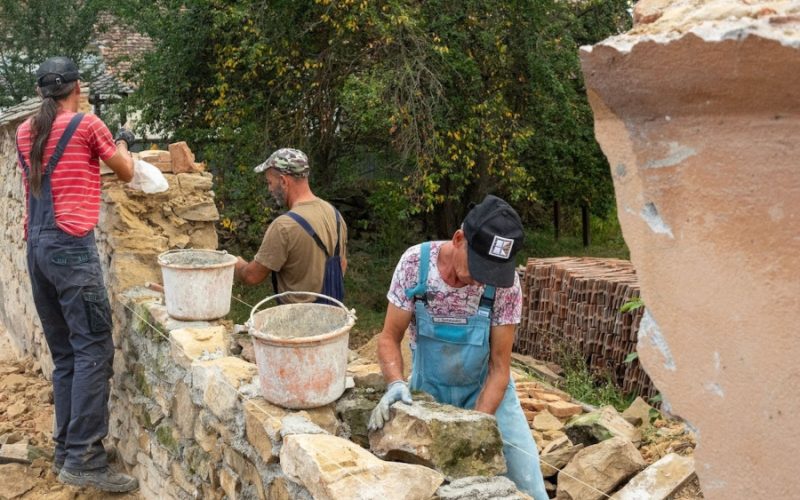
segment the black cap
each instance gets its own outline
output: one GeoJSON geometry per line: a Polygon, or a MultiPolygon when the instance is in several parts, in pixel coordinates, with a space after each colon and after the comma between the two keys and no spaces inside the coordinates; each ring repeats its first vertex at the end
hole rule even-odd
{"type": "Polygon", "coordinates": [[[521,247],[524,240],[523,226],[520,217],[512,207],[503,200],[493,195],[487,195],[483,201],[470,210],[463,223],[463,229],[468,245],[468,265],[471,277],[479,282],[498,287],[505,288],[513,286],[516,266],[514,257],[521,247]]]}
{"type": "Polygon", "coordinates": [[[60,85],[79,80],[80,74],[77,66],[69,57],[57,56],[48,59],[41,64],[36,72],[37,85],[41,88],[56,85],[60,85]]]}

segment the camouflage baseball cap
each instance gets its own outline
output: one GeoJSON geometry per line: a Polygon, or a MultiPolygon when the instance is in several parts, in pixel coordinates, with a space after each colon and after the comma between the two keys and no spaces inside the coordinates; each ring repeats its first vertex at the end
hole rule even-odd
{"type": "Polygon", "coordinates": [[[254,172],[259,173],[263,172],[270,168],[274,168],[283,174],[287,174],[299,177],[304,177],[308,175],[310,169],[307,156],[300,150],[289,148],[282,148],[272,153],[268,159],[254,168],[254,172]]]}

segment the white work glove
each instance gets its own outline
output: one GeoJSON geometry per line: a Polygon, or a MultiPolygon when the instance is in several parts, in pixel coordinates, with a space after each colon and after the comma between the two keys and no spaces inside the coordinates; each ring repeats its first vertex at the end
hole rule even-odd
{"type": "Polygon", "coordinates": [[[389,410],[391,405],[398,401],[408,404],[412,404],[412,399],[410,391],[405,381],[398,380],[389,384],[385,393],[376,407],[372,411],[368,425],[368,430],[374,431],[382,428],[385,423],[389,418],[389,410]]]}

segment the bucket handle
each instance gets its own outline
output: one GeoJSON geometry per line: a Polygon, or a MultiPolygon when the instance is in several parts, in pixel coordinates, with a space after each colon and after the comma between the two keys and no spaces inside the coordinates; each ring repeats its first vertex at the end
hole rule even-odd
{"type": "Polygon", "coordinates": [[[327,300],[334,303],[343,309],[349,317],[355,317],[352,311],[348,310],[344,304],[338,300],[332,297],[323,294],[303,291],[286,291],[266,298],[257,303],[252,309],[247,324],[252,325],[252,320],[258,308],[265,303],[274,299],[290,295],[306,295],[313,296],[327,300]]]}

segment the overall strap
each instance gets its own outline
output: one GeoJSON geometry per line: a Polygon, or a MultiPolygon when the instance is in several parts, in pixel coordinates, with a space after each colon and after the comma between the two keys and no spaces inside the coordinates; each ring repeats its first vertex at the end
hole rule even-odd
{"type": "Polygon", "coordinates": [[[50,175],[60,160],[68,144],[81,121],[84,115],[83,113],[77,113],[70,121],[67,127],[58,142],[55,150],[49,160],[43,175],[50,175]]]}
{"type": "Polygon", "coordinates": [[[340,256],[340,240],[341,236],[340,221],[340,216],[339,211],[333,208],[336,216],[336,220],[337,238],[334,252],[334,256],[340,256]]]}
{"type": "Polygon", "coordinates": [[[426,301],[427,280],[429,268],[431,242],[425,242],[421,244],[420,250],[419,271],[418,283],[415,287],[406,289],[405,292],[407,298],[415,297],[420,300],[426,301]]]}
{"type": "MultiPolygon", "coordinates": [[[[270,271],[271,277],[271,281],[274,293],[277,295],[279,292],[278,288],[277,273],[274,271],[270,271]]],[[[281,302],[280,298],[276,299],[276,301],[280,304],[281,302]]]]}
{"type": "Polygon", "coordinates": [[[489,285],[485,285],[484,292],[480,300],[477,314],[484,317],[490,317],[491,315],[495,299],[496,291],[495,286],[489,285]]]}
{"type": "MultiPolygon", "coordinates": [[[[325,254],[326,258],[329,258],[330,256],[325,246],[319,237],[311,226],[304,218],[297,214],[291,211],[290,211],[285,214],[291,218],[296,222],[312,237],[319,248],[322,249],[325,254]]],[[[337,254],[338,252],[338,239],[337,241],[337,254]]],[[[337,233],[338,231],[338,223],[337,225],[337,233]]]]}

